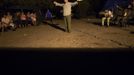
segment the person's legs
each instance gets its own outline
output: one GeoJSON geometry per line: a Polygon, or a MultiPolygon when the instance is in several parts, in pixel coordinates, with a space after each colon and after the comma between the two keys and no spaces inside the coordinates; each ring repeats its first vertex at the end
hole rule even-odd
{"type": "Polygon", "coordinates": [[[123,17],[119,16],[118,16],[116,24],[118,25],[116,26],[121,26],[121,18],[123,17]]]}
{"type": "Polygon", "coordinates": [[[69,31],[67,29],[67,18],[68,17],[64,16],[65,27],[65,31],[69,31]]]}
{"type": "Polygon", "coordinates": [[[1,25],[0,24],[0,33],[2,29],[1,25]]]}
{"type": "Polygon", "coordinates": [[[111,25],[110,24],[110,19],[112,18],[107,18],[107,26],[111,25]]]}
{"type": "Polygon", "coordinates": [[[114,24],[116,23],[117,16],[113,16],[111,20],[113,25],[114,24]]]}
{"type": "Polygon", "coordinates": [[[68,32],[71,32],[71,15],[67,16],[67,26],[68,32]]]}
{"type": "Polygon", "coordinates": [[[104,24],[106,17],[103,17],[102,20],[102,26],[104,26],[104,24]]]}
{"type": "Polygon", "coordinates": [[[24,26],[27,27],[28,27],[28,23],[27,20],[24,20],[24,26]]]}
{"type": "Polygon", "coordinates": [[[16,29],[19,28],[19,21],[17,19],[15,22],[14,20],[15,27],[16,29]]]}
{"type": "Polygon", "coordinates": [[[17,21],[18,27],[19,28],[21,28],[21,20],[18,19],[17,21]]]}
{"type": "Polygon", "coordinates": [[[26,27],[26,20],[23,20],[22,23],[23,27],[26,27]]]}
{"type": "Polygon", "coordinates": [[[50,20],[53,25],[54,23],[52,17],[50,20]]]}
{"type": "Polygon", "coordinates": [[[37,25],[36,21],[36,17],[34,20],[34,25],[37,25]]]}
{"type": "Polygon", "coordinates": [[[8,24],[4,24],[4,31],[8,31],[8,24]]]}
{"type": "Polygon", "coordinates": [[[0,32],[2,32],[3,28],[1,24],[0,28],[0,32]]]}
{"type": "Polygon", "coordinates": [[[5,26],[6,25],[2,24],[1,31],[4,32],[5,26]]]}
{"type": "Polygon", "coordinates": [[[125,17],[122,17],[121,22],[121,27],[125,27],[125,17]]]}
{"type": "Polygon", "coordinates": [[[22,27],[24,27],[24,20],[22,20],[22,27]]]}
{"type": "Polygon", "coordinates": [[[20,20],[20,25],[22,29],[23,27],[23,20],[20,20]]]}

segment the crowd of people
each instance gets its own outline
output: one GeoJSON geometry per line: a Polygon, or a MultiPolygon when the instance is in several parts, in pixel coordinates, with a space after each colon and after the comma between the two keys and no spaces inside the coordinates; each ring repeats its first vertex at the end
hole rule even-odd
{"type": "Polygon", "coordinates": [[[15,31],[17,28],[21,28],[31,26],[37,25],[36,24],[37,19],[36,12],[29,12],[31,11],[25,13],[23,12],[16,12],[15,14],[11,14],[11,12],[7,12],[5,15],[4,13],[0,19],[0,31],[2,32],[6,31],[11,30],[15,31]]]}
{"type": "Polygon", "coordinates": [[[121,27],[125,27],[129,26],[128,22],[130,22],[128,21],[134,18],[134,0],[127,6],[129,7],[124,8],[120,7],[122,6],[116,5],[116,9],[115,10],[107,9],[104,11],[102,19],[102,26],[106,25],[105,24],[105,20],[107,20],[107,25],[108,27],[110,23],[113,23],[115,25],[120,25],[121,27]]]}
{"type": "MultiPolygon", "coordinates": [[[[13,30],[14,31],[18,28],[26,27],[31,26],[37,25],[37,16],[36,12],[17,12],[13,15],[12,16],[10,12],[7,12],[7,13],[3,15],[0,19],[1,19],[0,22],[0,30],[1,32],[9,30],[13,30]]],[[[114,24],[119,25],[125,27],[128,25],[129,24],[127,24],[130,19],[134,18],[134,0],[130,3],[132,4],[129,4],[127,8],[122,8],[119,6],[118,5],[116,6],[117,10],[113,10],[109,9],[111,10],[106,9],[103,14],[101,25],[102,24],[103,27],[105,24],[105,20],[107,20],[107,26],[109,26],[112,20],[113,25],[114,24]]],[[[66,32],[71,32],[71,15],[72,15],[71,11],[72,11],[71,7],[76,5],[81,1],[83,0],[77,0],[74,2],[69,2],[68,0],[64,0],[64,3],[59,3],[55,1],[53,2],[55,6],[59,6],[63,7],[63,13],[65,24],[65,28],[66,32]]],[[[52,16],[49,11],[46,12],[48,13],[47,16],[48,17],[52,16]]]]}

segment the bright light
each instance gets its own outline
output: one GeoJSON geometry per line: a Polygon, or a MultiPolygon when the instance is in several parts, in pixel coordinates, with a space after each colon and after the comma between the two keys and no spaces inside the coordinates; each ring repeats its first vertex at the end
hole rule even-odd
{"type": "Polygon", "coordinates": [[[76,0],[79,1],[84,1],[82,0],[76,0]]]}

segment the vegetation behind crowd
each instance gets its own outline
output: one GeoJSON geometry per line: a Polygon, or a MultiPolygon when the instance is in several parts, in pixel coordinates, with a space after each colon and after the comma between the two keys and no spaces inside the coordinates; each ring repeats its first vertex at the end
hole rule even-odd
{"type": "MultiPolygon", "coordinates": [[[[52,11],[58,11],[62,8],[58,7],[55,7],[53,3],[54,0],[4,0],[0,0],[0,7],[1,7],[0,9],[7,10],[12,8],[16,9],[14,8],[19,9],[27,9],[25,8],[30,9],[38,9],[36,8],[44,9],[48,9],[48,8],[52,10],[52,11]]],[[[77,16],[82,17],[86,17],[92,15],[96,16],[101,9],[102,9],[104,5],[107,0],[83,0],[83,1],[78,3],[80,4],[75,7],[73,7],[73,11],[72,11],[74,14],[74,16],[79,17],[77,16]]],[[[54,1],[60,2],[64,2],[61,0],[56,0],[54,1]]],[[[69,0],[73,2],[74,1],[76,0],[69,0]]],[[[53,13],[56,14],[55,12],[53,13]]]]}

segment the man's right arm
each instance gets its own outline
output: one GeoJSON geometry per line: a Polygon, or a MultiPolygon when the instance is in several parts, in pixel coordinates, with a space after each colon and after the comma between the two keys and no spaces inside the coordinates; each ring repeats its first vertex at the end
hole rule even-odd
{"type": "Polygon", "coordinates": [[[53,3],[57,6],[61,6],[61,8],[64,4],[59,3],[55,1],[53,3]]]}

